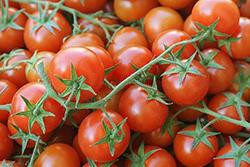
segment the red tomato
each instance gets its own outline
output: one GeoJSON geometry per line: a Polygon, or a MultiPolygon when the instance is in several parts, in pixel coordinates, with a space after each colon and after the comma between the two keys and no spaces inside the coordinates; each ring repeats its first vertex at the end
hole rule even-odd
{"type": "Polygon", "coordinates": [[[212,61],[203,62],[205,63],[203,65],[207,67],[207,70],[210,75],[210,85],[208,93],[211,94],[216,94],[225,90],[231,85],[234,78],[235,72],[234,64],[233,63],[229,56],[223,52],[217,49],[207,49],[203,51],[202,50],[203,55],[207,58],[210,59],[209,56],[210,58],[213,54],[213,53],[217,54],[212,59],[212,61]],[[209,66],[209,62],[210,63],[213,61],[214,62],[223,68],[225,69],[220,69],[209,66]]]}
{"type": "MultiPolygon", "coordinates": [[[[221,109],[219,108],[228,101],[228,99],[225,95],[221,94],[218,94],[211,99],[208,105],[209,109],[210,109],[215,112],[225,116],[229,117],[233,119],[240,120],[240,117],[237,111],[235,106],[232,105],[221,109]]],[[[223,120],[219,120],[212,125],[212,127],[216,129],[216,130],[225,134],[235,134],[239,132],[244,128],[242,127],[228,122],[223,120]]],[[[243,115],[245,119],[248,119],[248,108],[243,106],[241,108],[243,115]]],[[[215,118],[209,115],[207,120],[211,120],[215,118]]]]}
{"type": "MultiPolygon", "coordinates": [[[[0,80],[0,105],[10,104],[14,95],[18,89],[16,85],[15,85],[11,82],[7,80],[0,80]]],[[[9,116],[9,111],[4,110],[0,110],[0,122],[5,123],[6,123],[9,116]]]]}
{"type": "Polygon", "coordinates": [[[61,48],[61,49],[65,49],[75,47],[80,47],[93,46],[97,46],[104,47],[104,43],[101,38],[97,35],[96,34],[87,32],[88,33],[82,33],[71,37],[64,42],[61,48]]]}
{"type": "Polygon", "coordinates": [[[38,158],[35,162],[34,167],[44,167],[49,165],[50,166],[71,167],[80,167],[80,161],[78,156],[75,150],[70,146],[65,144],[59,143],[48,146],[41,154],[40,154],[38,158]]]}
{"type": "Polygon", "coordinates": [[[168,116],[168,107],[164,104],[161,103],[156,100],[147,100],[148,94],[143,88],[133,85],[132,85],[122,94],[119,105],[119,111],[123,117],[127,118],[129,126],[133,131],[146,133],[144,132],[150,132],[159,128],[162,126],[168,116]]]}
{"type": "MultiPolygon", "coordinates": [[[[97,167],[103,167],[107,164],[100,163],[95,163],[97,167]]],[[[82,166],[85,167],[90,167],[89,163],[86,163],[82,166]]],[[[116,167],[118,166],[113,164],[112,166],[107,166],[110,167],[116,167]]]]}
{"type": "Polygon", "coordinates": [[[78,140],[78,136],[77,134],[74,138],[73,142],[73,146],[76,151],[77,152],[80,159],[81,163],[86,163],[87,161],[85,156],[81,150],[78,140]]]}
{"type": "MultiPolygon", "coordinates": [[[[43,26],[40,27],[37,31],[33,32],[33,29],[38,23],[31,19],[28,19],[24,30],[24,39],[26,46],[29,50],[33,52],[37,50],[38,51],[48,51],[55,52],[59,51],[60,48],[63,42],[63,39],[67,36],[71,34],[71,29],[70,25],[63,15],[59,13],[56,13],[51,20],[56,24],[57,24],[60,29],[60,30],[53,28],[54,32],[55,33],[50,32],[48,29],[43,26]]],[[[39,12],[36,12],[32,14],[32,16],[37,17],[39,17],[39,12]]],[[[51,13],[51,11],[48,12],[51,13]]]]}
{"type": "MultiPolygon", "coordinates": [[[[144,166],[147,167],[176,167],[176,163],[175,160],[170,153],[165,150],[161,148],[160,147],[147,145],[144,149],[145,154],[151,151],[159,149],[159,150],[154,153],[145,160],[144,166]]],[[[131,161],[129,160],[127,160],[125,164],[125,167],[131,167],[132,165],[131,161]]]]}
{"type": "MultiPolygon", "coordinates": [[[[239,27],[235,33],[233,33],[232,37],[235,38],[241,38],[235,42],[232,42],[231,45],[232,58],[237,59],[245,59],[250,57],[250,49],[249,51],[250,43],[250,19],[241,17],[240,19],[239,26],[239,27]]],[[[226,48],[224,47],[221,48],[226,52],[227,52],[226,48]]]]}
{"type": "Polygon", "coordinates": [[[220,20],[219,21],[215,29],[220,32],[222,33],[231,34],[236,30],[239,22],[240,13],[238,8],[236,4],[230,0],[215,0],[217,1],[211,0],[201,0],[197,2],[193,8],[192,13],[192,20],[201,24],[205,26],[208,26],[215,22],[218,18],[220,20]]]}
{"type": "Polygon", "coordinates": [[[9,133],[8,129],[4,124],[0,123],[0,133],[1,131],[0,136],[0,161],[4,160],[5,159],[9,158],[12,153],[13,149],[13,142],[9,137],[10,134],[9,133]]]}
{"type": "Polygon", "coordinates": [[[242,4],[241,4],[240,8],[240,12],[241,16],[250,18],[250,10],[249,12],[250,4],[250,0],[246,0],[246,2],[242,4]]]}
{"type": "Polygon", "coordinates": [[[124,27],[115,34],[111,43],[108,49],[109,53],[113,56],[116,54],[125,47],[132,46],[141,46],[148,47],[148,44],[146,39],[142,33],[137,29],[133,27],[124,27]]]}
{"type": "Polygon", "coordinates": [[[158,1],[162,4],[161,5],[175,9],[181,9],[186,7],[194,2],[196,0],[160,0],[158,1]]]}
{"type": "Polygon", "coordinates": [[[55,55],[56,54],[52,52],[48,52],[44,51],[45,52],[40,52],[36,54],[38,55],[34,55],[30,58],[32,62],[32,64],[27,64],[26,67],[26,77],[29,82],[37,82],[41,81],[41,79],[38,73],[38,65],[41,63],[45,64],[44,65],[44,70],[47,75],[49,70],[49,65],[52,59],[55,55]]]}
{"type": "MultiPolygon", "coordinates": [[[[14,96],[11,105],[11,113],[13,116],[14,121],[18,127],[24,131],[25,132],[29,132],[28,128],[29,124],[30,116],[19,115],[15,115],[18,113],[23,112],[33,112],[35,111],[30,111],[22,98],[23,97],[27,99],[33,105],[37,103],[44,94],[46,90],[45,86],[43,84],[37,83],[29,83],[20,88],[14,96]]],[[[45,112],[49,112],[53,114],[54,116],[43,117],[42,119],[43,119],[45,127],[45,134],[50,132],[57,128],[60,123],[61,122],[64,115],[64,108],[58,103],[53,99],[48,97],[44,102],[42,106],[41,106],[44,111],[45,112]]],[[[35,122],[31,128],[31,133],[38,135],[44,134],[43,133],[41,127],[36,120],[35,122]]],[[[36,117],[37,119],[40,114],[41,116],[41,110],[37,110],[36,117]]]]}
{"type": "Polygon", "coordinates": [[[125,22],[129,22],[139,20],[139,19],[144,17],[151,9],[157,7],[158,5],[158,1],[156,0],[135,0],[115,0],[114,3],[114,7],[115,13],[121,20],[125,22]]]}
{"type": "MultiPolygon", "coordinates": [[[[17,68],[12,69],[1,72],[0,73],[0,78],[3,79],[11,81],[13,83],[19,87],[20,87],[27,83],[27,82],[25,74],[25,68],[26,64],[24,63],[20,63],[17,67],[17,68]]],[[[30,58],[32,55],[29,51],[25,50],[17,50],[12,53],[14,53],[13,56],[11,52],[9,55],[11,56],[8,60],[6,65],[9,66],[10,66],[21,61],[23,61],[30,58]]],[[[0,66],[3,67],[3,62],[0,62],[0,66]]]]}
{"type": "Polygon", "coordinates": [[[158,7],[153,9],[148,12],[144,19],[144,30],[147,37],[150,42],[153,42],[159,33],[160,35],[160,33],[170,29],[177,29],[181,30],[183,27],[183,20],[179,13],[174,10],[170,8],[162,7],[158,7]]]}
{"type": "MultiPolygon", "coordinates": [[[[11,28],[12,27],[7,27],[7,28],[1,31],[0,32],[0,51],[3,52],[9,52],[14,49],[19,48],[23,48],[24,46],[24,41],[23,37],[24,31],[11,28]]],[[[24,28],[27,17],[23,14],[21,13],[14,21],[14,23],[24,28]]],[[[8,17],[10,17],[14,15],[17,11],[17,9],[13,8],[9,8],[8,11],[8,17]]],[[[0,11],[0,19],[2,19],[2,14],[0,11]]]]}
{"type": "Polygon", "coordinates": [[[71,124],[72,126],[72,120],[76,125],[80,125],[80,124],[85,117],[90,113],[88,110],[86,110],[82,109],[84,110],[79,110],[73,111],[67,119],[65,123],[65,124],[70,126],[71,124]]]}
{"type": "MultiPolygon", "coordinates": [[[[50,64],[49,77],[54,88],[58,93],[63,93],[66,88],[66,84],[65,86],[57,77],[62,77],[60,78],[69,80],[72,79],[71,72],[71,65],[73,65],[78,76],[82,76],[87,80],[83,81],[88,85],[96,92],[97,92],[101,89],[103,85],[104,75],[104,69],[103,65],[101,61],[93,52],[86,48],[70,48],[62,50],[61,51],[57,53],[50,64]]],[[[82,102],[90,99],[95,95],[90,92],[86,90],[80,90],[81,92],[80,101],[82,102]]]]}
{"type": "MultiPolygon", "coordinates": [[[[19,9],[19,3],[15,2],[13,2],[10,0],[8,0],[8,3],[9,7],[13,7],[14,8],[19,9]]],[[[6,0],[0,0],[0,2],[4,4],[4,6],[6,6],[5,1],[6,0]]]]}
{"type": "MultiPolygon", "coordinates": [[[[38,9],[38,5],[35,3],[19,3],[21,8],[25,10],[25,12],[32,14],[33,13],[37,11],[38,9]]],[[[44,0],[47,1],[54,2],[58,2],[61,0],[44,0]]]]}
{"type": "MultiPolygon", "coordinates": [[[[196,167],[205,166],[211,162],[215,156],[218,151],[218,143],[217,138],[218,137],[214,136],[207,137],[208,141],[210,142],[213,147],[214,151],[202,142],[199,143],[196,147],[192,149],[194,140],[194,138],[192,137],[180,134],[177,134],[177,135],[174,140],[174,151],[177,158],[183,165],[190,167],[196,167]]],[[[184,131],[194,131],[195,129],[195,125],[191,125],[181,130],[184,131]]],[[[206,131],[210,131],[207,128],[206,131]]]]}
{"type": "MultiPolygon", "coordinates": [[[[92,113],[85,118],[81,124],[78,133],[78,139],[80,147],[82,151],[86,157],[98,162],[109,162],[114,160],[124,153],[129,144],[130,138],[130,130],[128,125],[126,122],[122,127],[122,129],[124,134],[124,138],[119,142],[115,142],[114,147],[115,151],[113,156],[111,155],[110,150],[108,143],[104,143],[96,145],[95,144],[107,135],[103,127],[102,121],[104,121],[108,127],[112,129],[112,127],[105,114],[99,110],[97,110],[92,113]]],[[[122,122],[124,118],[119,114],[117,112],[113,112],[107,111],[107,113],[112,121],[117,125],[122,122]]],[[[119,131],[117,135],[121,135],[121,131],[119,131]]]]}
{"type": "MultiPolygon", "coordinates": [[[[198,61],[194,60],[193,60],[190,67],[199,71],[202,75],[197,75],[189,73],[187,73],[181,85],[180,84],[179,80],[180,76],[180,74],[176,74],[178,73],[163,76],[162,81],[162,86],[165,93],[173,102],[179,105],[184,106],[197,104],[199,102],[204,98],[208,91],[210,83],[209,73],[207,71],[198,61]]],[[[172,70],[170,69],[176,68],[176,64],[170,64],[165,71],[172,70]]],[[[181,61],[185,63],[186,60],[181,61]]]]}
{"type": "Polygon", "coordinates": [[[65,0],[64,3],[67,6],[71,8],[73,8],[81,12],[86,13],[91,13],[96,12],[102,9],[103,8],[107,1],[108,0],[83,0],[85,1],[77,0],[65,0]]]}

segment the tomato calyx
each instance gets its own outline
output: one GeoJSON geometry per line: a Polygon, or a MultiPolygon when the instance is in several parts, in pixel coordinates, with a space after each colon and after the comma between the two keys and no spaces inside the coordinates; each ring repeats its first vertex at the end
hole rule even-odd
{"type": "Polygon", "coordinates": [[[35,51],[30,60],[27,60],[26,65],[27,63],[25,71],[26,72],[26,76],[31,70],[35,70],[35,66],[37,62],[38,62],[42,59],[44,59],[42,57],[38,57],[37,55],[37,51],[35,51]]]}
{"type": "Polygon", "coordinates": [[[241,39],[240,38],[240,37],[235,38],[233,37],[227,37],[229,38],[219,40],[218,43],[218,45],[221,49],[221,47],[225,46],[226,50],[231,57],[233,57],[232,51],[231,48],[231,43],[236,42],[241,39]]]}
{"type": "Polygon", "coordinates": [[[226,96],[228,100],[218,108],[221,109],[231,106],[235,106],[237,112],[240,117],[241,120],[244,121],[245,121],[245,119],[242,111],[242,107],[250,107],[250,104],[241,99],[242,93],[240,92],[236,94],[230,93],[225,92],[227,93],[224,93],[224,96],[226,96]]]}
{"type": "Polygon", "coordinates": [[[207,68],[213,68],[222,70],[225,69],[224,67],[214,61],[214,57],[218,54],[218,51],[214,50],[210,53],[208,53],[208,56],[206,56],[201,52],[200,51],[199,56],[201,60],[200,59],[201,64],[207,68]]]}
{"type": "Polygon", "coordinates": [[[167,131],[171,137],[174,137],[174,134],[173,127],[182,123],[174,119],[175,117],[173,116],[171,117],[167,117],[167,118],[162,127],[161,128],[161,134],[163,134],[167,131]]]}
{"type": "Polygon", "coordinates": [[[35,122],[37,122],[39,125],[44,135],[46,131],[46,130],[43,118],[44,119],[46,117],[54,117],[55,115],[53,113],[45,111],[42,107],[43,103],[46,99],[49,96],[46,94],[41,97],[41,99],[36,103],[38,104],[31,104],[29,100],[22,96],[21,97],[25,104],[26,104],[27,108],[27,110],[26,111],[22,111],[15,114],[15,115],[19,116],[23,116],[28,117],[29,121],[29,125],[28,128],[30,132],[35,122]]]}
{"type": "MultiPolygon", "coordinates": [[[[156,76],[148,71],[149,70],[147,70],[143,71],[140,75],[137,75],[139,76],[134,79],[141,82],[141,83],[145,83],[148,79],[154,79],[156,76]]],[[[136,64],[131,64],[131,67],[136,71],[140,69],[140,68],[135,65],[136,64]]]]}
{"type": "Polygon", "coordinates": [[[247,155],[247,154],[250,149],[250,145],[248,144],[247,146],[247,143],[249,143],[250,139],[246,140],[244,143],[239,146],[236,143],[232,138],[233,137],[229,137],[230,140],[231,150],[230,152],[223,155],[215,158],[216,159],[233,159],[235,162],[235,167],[240,167],[240,163],[244,161],[249,164],[250,162],[250,160],[248,156],[247,155]]]}
{"type": "Polygon", "coordinates": [[[9,16],[8,12],[9,8],[8,2],[9,1],[5,0],[5,8],[4,6],[2,2],[2,0],[0,4],[1,8],[1,12],[0,25],[0,32],[4,31],[5,29],[10,28],[17,30],[23,30],[23,27],[22,27],[14,22],[19,15],[23,12],[23,10],[19,10],[14,13],[13,15],[9,16]]]}
{"type": "Polygon", "coordinates": [[[14,167],[14,165],[15,161],[8,161],[8,162],[5,160],[4,159],[1,163],[1,167],[14,167]]]}
{"type": "Polygon", "coordinates": [[[185,131],[181,131],[177,133],[183,135],[191,137],[195,140],[192,143],[192,150],[193,150],[201,143],[205,144],[207,146],[212,150],[214,151],[213,145],[211,143],[208,139],[208,137],[216,136],[217,135],[221,133],[217,132],[212,132],[205,130],[206,125],[202,128],[201,124],[199,119],[197,119],[195,130],[191,131],[192,130],[185,131]]]}
{"type": "Polygon", "coordinates": [[[233,82],[237,84],[238,86],[239,84],[239,92],[245,92],[243,91],[247,88],[250,88],[250,75],[245,72],[241,71],[239,73],[235,78],[233,82]]]}

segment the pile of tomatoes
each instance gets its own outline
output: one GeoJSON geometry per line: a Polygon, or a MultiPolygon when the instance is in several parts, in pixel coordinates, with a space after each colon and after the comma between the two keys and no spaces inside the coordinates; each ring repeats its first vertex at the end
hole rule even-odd
{"type": "Polygon", "coordinates": [[[164,167],[211,167],[250,167],[250,113],[250,0],[85,0],[0,0],[1,9],[0,18],[0,167],[7,167],[164,167]]]}

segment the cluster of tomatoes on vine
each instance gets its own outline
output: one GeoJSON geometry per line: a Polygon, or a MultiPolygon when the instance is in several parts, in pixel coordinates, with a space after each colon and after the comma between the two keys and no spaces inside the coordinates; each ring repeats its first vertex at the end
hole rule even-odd
{"type": "Polygon", "coordinates": [[[81,167],[148,167],[210,166],[219,167],[250,167],[250,125],[249,121],[250,81],[250,0],[120,0],[1,0],[0,27],[0,163],[1,167],[81,167]]]}

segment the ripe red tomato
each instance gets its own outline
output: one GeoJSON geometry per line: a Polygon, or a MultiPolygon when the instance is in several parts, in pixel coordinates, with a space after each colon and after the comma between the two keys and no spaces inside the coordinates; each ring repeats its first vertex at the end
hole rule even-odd
{"type": "MultiPolygon", "coordinates": [[[[225,116],[229,117],[233,119],[240,120],[240,117],[235,106],[232,105],[224,108],[220,109],[221,106],[228,101],[228,99],[225,95],[221,94],[218,94],[211,99],[208,105],[209,109],[210,109],[215,112],[225,116]]],[[[241,131],[243,128],[242,126],[236,125],[232,123],[230,123],[224,120],[219,120],[212,125],[212,127],[216,129],[216,130],[225,134],[236,134],[236,133],[241,131]]],[[[245,119],[248,119],[248,109],[247,107],[241,106],[241,108],[243,115],[245,119]]],[[[207,120],[211,120],[215,118],[209,115],[207,120]]]]}
{"type": "MultiPolygon", "coordinates": [[[[24,41],[23,37],[24,31],[11,28],[12,27],[7,27],[7,28],[1,31],[0,32],[0,51],[3,52],[9,52],[14,49],[19,48],[23,48],[24,46],[24,41]]],[[[24,14],[21,13],[14,21],[14,23],[24,28],[27,18],[24,14]]],[[[14,15],[17,11],[17,9],[13,8],[9,8],[8,11],[8,17],[10,17],[14,15]]],[[[2,19],[2,14],[0,11],[0,19],[2,19]]]]}
{"type": "MultiPolygon", "coordinates": [[[[250,19],[242,17],[240,18],[239,27],[235,33],[233,33],[232,37],[234,38],[238,38],[240,39],[236,41],[231,43],[231,46],[232,58],[237,59],[245,59],[250,57],[250,49],[249,51],[250,43],[250,37],[249,39],[250,33],[250,19]]],[[[222,47],[222,51],[223,49],[226,53],[227,51],[225,47],[224,47],[222,47]]]]}
{"type": "Polygon", "coordinates": [[[76,135],[73,140],[73,147],[76,151],[77,152],[80,159],[81,163],[86,163],[87,161],[86,157],[85,156],[81,150],[78,140],[78,135],[76,135]]]}
{"type": "Polygon", "coordinates": [[[71,113],[70,114],[65,123],[65,124],[71,126],[69,125],[77,124],[75,125],[80,125],[80,124],[85,117],[88,117],[86,116],[90,113],[89,110],[81,109],[83,110],[76,110],[71,113]]]}
{"type": "MultiPolygon", "coordinates": [[[[10,104],[14,95],[18,89],[18,87],[14,84],[11,82],[7,80],[0,80],[0,105],[10,104]]],[[[6,123],[9,116],[9,112],[5,110],[0,110],[0,122],[5,123],[6,123]]]]}
{"type": "Polygon", "coordinates": [[[220,92],[224,91],[231,85],[235,75],[235,70],[234,65],[232,61],[228,55],[221,51],[217,49],[207,49],[203,51],[202,52],[204,56],[204,57],[210,59],[209,57],[211,57],[214,53],[215,55],[212,59],[212,61],[206,61],[202,64],[207,67],[207,70],[210,76],[210,85],[208,93],[211,94],[216,94],[220,92]],[[214,62],[223,68],[225,69],[220,69],[209,66],[209,62],[210,63],[213,61],[214,62]]]}
{"type": "Polygon", "coordinates": [[[61,48],[61,49],[65,49],[75,47],[80,47],[93,46],[97,46],[104,47],[104,43],[101,38],[97,35],[93,33],[85,32],[87,33],[82,33],[71,37],[64,42],[61,48]]]}
{"type": "MultiPolygon", "coordinates": [[[[21,8],[25,10],[25,12],[29,13],[30,14],[31,14],[37,11],[38,9],[38,5],[35,3],[19,3],[21,8]]],[[[47,1],[54,2],[58,2],[61,0],[44,0],[47,1]]]]}
{"type": "MultiPolygon", "coordinates": [[[[115,142],[114,147],[115,151],[113,156],[111,155],[110,150],[108,143],[104,143],[95,145],[100,140],[107,135],[104,129],[103,124],[102,122],[106,123],[107,126],[111,129],[113,128],[108,120],[106,116],[102,111],[98,110],[93,112],[84,119],[80,126],[78,133],[78,139],[80,147],[82,151],[86,157],[98,162],[109,162],[114,160],[124,153],[129,144],[130,138],[130,131],[129,127],[127,123],[124,124],[121,129],[123,130],[124,135],[123,139],[119,142],[115,142]]],[[[122,122],[124,118],[119,114],[116,112],[107,111],[107,113],[112,121],[117,125],[122,122]]],[[[119,131],[117,135],[121,135],[122,131],[119,131]]]]}
{"type": "MultiPolygon", "coordinates": [[[[55,52],[59,51],[60,48],[63,42],[63,39],[67,36],[71,34],[71,29],[70,25],[63,15],[59,13],[56,13],[51,20],[56,24],[57,24],[60,29],[60,30],[53,28],[54,32],[54,33],[51,32],[43,26],[40,27],[37,31],[33,32],[33,29],[38,23],[31,19],[28,19],[24,30],[24,39],[26,46],[29,50],[33,52],[37,50],[38,51],[48,51],[55,52]]],[[[32,16],[37,17],[39,17],[39,12],[36,12],[32,14],[32,16]]],[[[51,13],[51,11],[48,12],[51,13]]]]}
{"type": "MultiPolygon", "coordinates": [[[[180,76],[181,75],[176,73],[168,75],[164,75],[162,79],[162,86],[165,93],[173,102],[179,105],[184,106],[197,104],[199,102],[204,98],[208,91],[210,83],[210,79],[209,74],[205,68],[197,61],[193,60],[190,67],[199,71],[202,75],[197,75],[189,73],[187,73],[181,85],[179,81],[180,76]]],[[[170,69],[176,68],[177,65],[173,64],[172,64],[167,67],[165,71],[172,70],[170,69]]],[[[185,63],[186,60],[181,61],[185,63]]]]}
{"type": "Polygon", "coordinates": [[[142,33],[142,32],[137,29],[138,28],[130,27],[124,27],[115,34],[111,43],[108,49],[109,53],[113,56],[116,54],[125,47],[132,46],[141,46],[148,47],[148,44],[146,39],[142,33]]]}
{"type": "MultiPolygon", "coordinates": [[[[205,166],[211,162],[215,156],[218,151],[218,143],[217,138],[218,137],[214,136],[207,137],[208,141],[210,142],[213,147],[213,150],[206,145],[202,142],[199,143],[196,147],[192,149],[194,140],[194,138],[192,137],[180,134],[177,134],[174,140],[174,151],[177,158],[183,165],[191,167],[205,166]]],[[[189,125],[189,126],[183,129],[182,131],[194,131],[195,129],[195,125],[189,125]]],[[[210,131],[207,128],[206,131],[210,131]]]]}
{"type": "Polygon", "coordinates": [[[78,156],[75,150],[70,146],[65,144],[59,143],[48,146],[41,154],[40,154],[38,158],[35,162],[34,167],[44,167],[49,165],[50,166],[71,167],[80,167],[80,161],[78,156]]]}
{"type": "Polygon", "coordinates": [[[43,51],[45,52],[40,52],[36,54],[38,55],[34,55],[30,58],[32,62],[32,64],[28,64],[27,63],[25,72],[28,82],[40,82],[41,80],[41,79],[38,73],[38,65],[41,63],[43,63],[44,67],[44,70],[47,75],[49,70],[49,65],[52,59],[55,55],[55,53],[51,52],[43,51]],[[34,59],[34,63],[33,61],[34,59]]]}
{"type": "Polygon", "coordinates": [[[250,0],[246,0],[246,2],[242,4],[241,4],[240,8],[240,12],[241,16],[250,18],[250,10],[249,12],[250,4],[250,0]]]}
{"type": "Polygon", "coordinates": [[[196,0],[160,0],[158,1],[162,4],[161,5],[175,9],[181,9],[186,7],[194,2],[196,0]]]}
{"type": "MultiPolygon", "coordinates": [[[[16,93],[13,98],[11,105],[11,113],[13,116],[14,121],[18,127],[24,131],[25,132],[29,132],[28,128],[29,126],[29,121],[31,116],[17,115],[16,116],[17,113],[26,112],[34,112],[29,110],[32,110],[30,109],[29,109],[22,98],[23,97],[27,99],[32,105],[36,104],[45,93],[46,89],[44,85],[40,83],[29,83],[20,88],[16,93]]],[[[64,115],[64,108],[58,103],[53,99],[48,97],[44,102],[42,106],[41,106],[44,111],[45,112],[49,112],[53,114],[55,116],[51,116],[43,117],[44,124],[45,126],[45,134],[50,132],[57,128],[60,123],[61,122],[64,115]]],[[[41,127],[36,120],[35,122],[31,128],[31,133],[38,135],[44,134],[43,133],[41,127]]],[[[42,115],[41,114],[41,109],[37,111],[37,115],[42,115]]]]}
{"type": "Polygon", "coordinates": [[[71,8],[73,8],[81,12],[86,13],[91,13],[96,12],[102,9],[106,3],[108,1],[106,0],[83,0],[85,1],[79,0],[65,0],[64,3],[67,6],[71,8]]]}
{"type": "Polygon", "coordinates": [[[211,0],[201,0],[197,2],[193,8],[191,17],[194,22],[197,22],[205,26],[208,26],[215,22],[218,18],[220,20],[219,21],[215,29],[220,32],[222,33],[231,34],[237,29],[239,21],[240,15],[239,9],[238,8],[236,4],[230,0],[215,0],[217,1],[211,0]]]}
{"type": "Polygon", "coordinates": [[[158,1],[156,0],[135,0],[137,1],[131,0],[115,0],[114,3],[114,9],[115,13],[121,20],[125,22],[129,22],[139,20],[139,19],[144,17],[151,9],[157,7],[158,5],[158,1]]]}
{"type": "MultiPolygon", "coordinates": [[[[72,79],[71,72],[71,65],[73,65],[78,76],[83,76],[86,80],[85,79],[85,84],[89,85],[95,92],[97,92],[101,89],[103,85],[104,75],[104,68],[102,63],[100,59],[90,50],[86,48],[79,48],[75,47],[77,48],[70,48],[62,50],[55,55],[57,56],[55,56],[50,64],[49,77],[54,88],[58,93],[62,93],[65,91],[66,87],[57,77],[62,77],[60,78],[69,80],[72,79]]],[[[81,94],[80,98],[80,102],[88,100],[94,96],[94,94],[86,90],[81,90],[81,94]]]]}
{"type": "Polygon", "coordinates": [[[13,149],[13,142],[9,137],[10,134],[9,133],[8,129],[4,124],[0,123],[0,133],[1,131],[0,136],[0,161],[4,160],[5,159],[9,158],[12,153],[13,149]]]}
{"type": "MultiPolygon", "coordinates": [[[[147,167],[176,167],[176,163],[175,160],[171,154],[164,149],[160,148],[161,147],[147,145],[147,146],[144,147],[144,150],[145,154],[151,151],[159,149],[145,160],[144,166],[147,167]]],[[[128,159],[125,163],[125,167],[131,167],[132,165],[131,161],[129,160],[128,159]]]]}
{"type": "MultiPolygon", "coordinates": [[[[24,63],[20,63],[17,67],[17,68],[12,69],[1,72],[0,73],[0,78],[3,79],[11,81],[13,83],[19,87],[20,87],[27,83],[26,77],[25,74],[25,68],[26,64],[24,63]]],[[[9,66],[13,65],[14,64],[24,60],[29,59],[32,55],[29,51],[25,50],[15,50],[13,56],[12,53],[8,55],[12,55],[11,56],[8,60],[6,65],[9,66]]],[[[2,67],[3,67],[3,63],[1,60],[0,65],[2,67]]]]}
{"type": "Polygon", "coordinates": [[[119,111],[123,117],[127,118],[129,126],[133,131],[147,133],[145,132],[150,132],[157,129],[161,127],[165,121],[168,115],[168,107],[164,104],[161,103],[156,100],[147,100],[148,94],[143,88],[133,85],[132,85],[122,94],[119,105],[119,111]]]}
{"type": "Polygon", "coordinates": [[[150,42],[152,43],[157,36],[160,33],[170,29],[177,29],[181,30],[183,27],[183,20],[179,13],[174,10],[170,8],[162,7],[158,7],[153,9],[148,12],[144,19],[144,30],[147,37],[150,42]]]}

